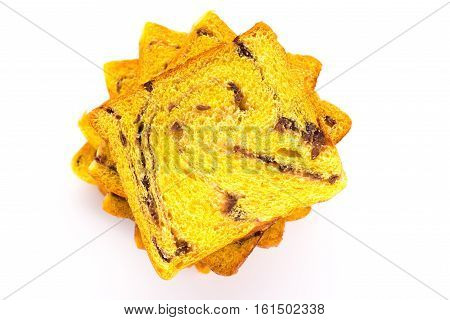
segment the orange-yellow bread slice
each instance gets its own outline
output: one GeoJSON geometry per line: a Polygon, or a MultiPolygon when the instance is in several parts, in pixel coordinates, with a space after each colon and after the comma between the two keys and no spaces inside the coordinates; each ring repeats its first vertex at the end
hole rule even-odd
{"type": "MultiPolygon", "coordinates": [[[[238,269],[245,261],[252,249],[250,248],[251,244],[256,245],[257,241],[246,241],[244,246],[239,239],[237,242],[226,246],[215,253],[213,253],[212,257],[208,259],[208,257],[196,263],[195,266],[198,271],[202,273],[209,273],[210,270],[233,270],[228,272],[236,273],[238,269]],[[226,260],[218,259],[218,257],[226,257],[226,260]]],[[[103,202],[103,209],[108,213],[121,218],[127,218],[133,220],[133,217],[130,209],[125,199],[114,194],[108,193],[103,202]]],[[[145,249],[138,226],[135,225],[134,239],[137,249],[145,249]]],[[[271,233],[268,229],[265,234],[271,233]]]]}
{"type": "Polygon", "coordinates": [[[145,249],[144,243],[143,243],[141,235],[139,229],[137,225],[135,225],[134,239],[135,241],[136,247],[139,249],[145,249]]]}
{"type": "Polygon", "coordinates": [[[121,218],[125,218],[133,220],[133,217],[129,206],[126,200],[126,199],[123,198],[115,194],[111,193],[107,193],[103,201],[102,206],[103,210],[108,213],[114,216],[121,218]]]}
{"type": "Polygon", "coordinates": [[[144,84],[143,88],[131,95],[108,102],[90,114],[91,123],[99,133],[108,139],[132,211],[143,237],[144,245],[157,272],[164,278],[171,278],[182,268],[191,265],[228,244],[252,232],[266,228],[274,220],[287,216],[294,208],[305,207],[330,198],[344,187],[346,179],[336,149],[326,140],[318,122],[312,101],[289,71],[288,58],[270,28],[260,23],[230,44],[223,44],[144,84]],[[233,132],[218,131],[215,139],[199,138],[201,131],[188,128],[232,126],[233,132]],[[260,132],[252,137],[249,129],[256,125],[260,132]],[[257,138],[262,133],[268,143],[261,145],[257,138]],[[199,155],[204,161],[191,160],[193,155],[199,155]],[[174,160],[179,161],[177,169],[171,168],[174,160]],[[167,150],[173,153],[167,158],[167,150]],[[217,170],[209,170],[214,164],[217,170]],[[245,132],[248,139],[242,140],[245,132]]]}
{"type": "Polygon", "coordinates": [[[138,83],[137,74],[138,62],[137,58],[132,60],[128,60],[112,61],[104,64],[104,72],[106,84],[109,94],[111,98],[117,97],[118,95],[130,92],[135,89],[138,83]]]}
{"type": "Polygon", "coordinates": [[[318,76],[321,70],[321,63],[313,57],[307,56],[288,54],[291,69],[298,79],[298,81],[303,83],[305,91],[309,91],[312,96],[320,125],[323,130],[324,134],[332,143],[336,144],[347,134],[351,127],[351,119],[347,114],[334,105],[330,103],[320,99],[318,95],[314,91],[317,81],[318,76]]]}
{"type": "MultiPolygon", "coordinates": [[[[155,71],[151,74],[147,71],[148,77],[154,76],[163,70],[163,66],[172,60],[170,65],[174,66],[184,62],[189,58],[202,52],[222,42],[230,41],[235,35],[221,19],[212,12],[207,12],[193,28],[188,37],[183,34],[149,22],[144,29],[140,44],[141,65],[143,69],[155,71]],[[177,50],[172,50],[175,42],[180,46],[184,42],[184,46],[177,50]],[[150,59],[152,54],[161,59],[159,63],[154,59],[150,59]],[[168,39],[176,39],[171,42],[163,42],[166,35],[168,39]],[[163,48],[165,43],[169,48],[163,48]],[[157,46],[152,45],[158,42],[157,46]]],[[[116,96],[121,92],[128,92],[137,86],[138,60],[123,60],[121,61],[113,61],[105,64],[105,79],[111,98],[116,96]]],[[[321,114],[318,120],[327,125],[324,130],[325,136],[330,136],[333,142],[337,143],[350,129],[351,121],[349,117],[336,107],[324,101],[318,103],[321,114]]],[[[321,66],[320,62],[313,57],[289,54],[290,63],[303,80],[308,90],[314,89],[321,66]]],[[[79,123],[81,129],[90,144],[96,148],[100,145],[101,139],[87,121],[87,116],[83,115],[79,123]]],[[[115,172],[104,167],[98,167],[107,178],[102,182],[108,190],[124,195],[117,183],[118,179],[114,179],[115,172]],[[109,186],[108,181],[114,184],[109,186]]]]}
{"type": "Polygon", "coordinates": [[[301,219],[305,217],[310,213],[311,209],[311,207],[308,207],[304,208],[297,208],[292,211],[291,212],[285,219],[287,221],[293,221],[301,219]]]}
{"type": "Polygon", "coordinates": [[[321,100],[319,106],[319,115],[318,120],[326,136],[330,138],[333,143],[336,144],[347,134],[351,127],[352,123],[351,118],[344,112],[334,105],[326,101],[321,100]]]}
{"type": "Polygon", "coordinates": [[[282,241],[282,237],[284,232],[285,224],[285,219],[280,219],[274,223],[270,228],[263,233],[258,243],[258,246],[263,248],[267,248],[271,247],[278,246],[281,241],[282,241]]]}
{"type": "MultiPolygon", "coordinates": [[[[202,260],[196,263],[195,265],[198,270],[203,273],[208,273],[210,269],[217,270],[227,268],[236,272],[238,268],[242,265],[248,256],[249,249],[248,246],[252,243],[256,245],[257,242],[253,241],[248,241],[246,246],[243,246],[239,239],[238,244],[234,243],[226,246],[215,253],[213,258],[209,259],[207,263],[202,260]],[[227,254],[228,258],[224,261],[220,261],[216,258],[227,254]],[[228,262],[231,265],[227,266],[228,262]]],[[[126,218],[133,220],[132,212],[126,200],[126,199],[111,193],[107,193],[103,202],[103,210],[112,215],[122,218],[126,218]]],[[[264,232],[258,245],[265,248],[278,245],[282,238],[284,222],[281,229],[278,221],[266,230],[264,232]]],[[[137,248],[144,249],[144,246],[139,229],[136,224],[135,227],[134,239],[137,248]]]]}
{"type": "MultiPolygon", "coordinates": [[[[247,241],[244,247],[241,242],[230,244],[214,253],[212,259],[201,260],[194,265],[200,273],[208,273],[210,269],[215,270],[222,270],[224,269],[233,270],[233,274],[237,272],[239,267],[243,264],[248,256],[250,243],[265,248],[276,246],[281,242],[284,229],[284,220],[280,220],[275,223],[263,232],[262,236],[258,242],[254,241],[247,241]],[[225,255],[228,257],[224,262],[216,258],[225,255]]],[[[108,193],[103,202],[103,210],[112,215],[122,218],[127,218],[133,220],[132,212],[125,198],[123,198],[114,194],[108,193]]],[[[144,247],[139,228],[135,225],[134,239],[137,248],[144,249],[144,247]]],[[[294,210],[285,220],[289,220],[298,219],[304,216],[305,208],[298,210],[294,210]],[[299,216],[298,212],[302,212],[303,216],[299,216]]]]}
{"type": "Polygon", "coordinates": [[[98,189],[102,195],[106,196],[108,193],[108,192],[104,186],[100,184],[96,181],[96,182],[98,189]]]}
{"type": "Polygon", "coordinates": [[[102,139],[95,130],[90,124],[88,118],[88,116],[85,112],[79,121],[78,124],[81,131],[90,145],[95,149],[97,149],[100,145],[102,143],[102,139]]]}
{"type": "Polygon", "coordinates": [[[72,169],[77,176],[84,181],[92,184],[96,184],[94,178],[90,175],[88,171],[88,167],[95,157],[96,153],[96,149],[87,143],[73,156],[71,166],[72,164],[72,169]]]}
{"type": "MultiPolygon", "coordinates": [[[[183,63],[188,59],[198,54],[214,47],[223,42],[231,42],[236,36],[230,28],[214,13],[209,11],[194,25],[190,34],[184,37],[184,45],[179,49],[177,54],[171,52],[172,56],[170,54],[163,57],[164,64],[174,56],[172,62],[168,63],[170,68],[183,63]]],[[[315,57],[289,54],[288,57],[292,70],[296,73],[299,80],[304,86],[305,90],[313,92],[319,74],[321,69],[321,64],[315,57]]],[[[336,107],[332,108],[328,108],[328,102],[321,102],[317,95],[313,94],[317,101],[316,107],[318,107],[319,119],[326,119],[329,124],[331,120],[335,122],[333,128],[326,127],[323,133],[327,136],[334,142],[339,139],[349,130],[349,126],[345,127],[344,123],[347,124],[350,120],[347,115],[336,107]],[[334,119],[343,119],[348,120],[340,122],[334,119]],[[332,135],[331,131],[342,133],[332,135]]],[[[124,64],[129,64],[127,67],[117,68],[115,70],[119,78],[126,76],[126,70],[135,66],[134,60],[124,60],[126,61],[112,62],[109,64],[120,66],[124,64]]],[[[144,30],[142,39],[147,39],[146,42],[153,42],[151,36],[155,34],[161,26],[149,23],[144,30]]],[[[154,60],[144,59],[141,65],[145,68],[153,70],[154,60]]],[[[116,84],[107,80],[108,91],[114,91],[116,84]]],[[[120,191],[118,184],[109,187],[110,190],[116,190],[120,194],[125,194],[120,191]]],[[[172,37],[178,37],[179,33],[172,31],[172,37]]],[[[106,176],[113,176],[116,172],[109,172],[106,176]]],[[[141,56],[146,56],[148,59],[149,54],[141,53],[141,56]]],[[[153,53],[161,48],[152,48],[153,53]]],[[[114,179],[107,179],[112,182],[119,181],[114,179]]],[[[108,79],[108,73],[104,76],[108,79]]],[[[162,69],[157,69],[158,73],[162,69]]]]}
{"type": "Polygon", "coordinates": [[[284,233],[285,221],[293,221],[301,219],[308,215],[311,210],[311,207],[304,208],[297,208],[291,211],[289,215],[282,219],[280,219],[267,229],[263,234],[258,244],[259,247],[267,248],[271,247],[278,246],[282,240],[282,238],[284,233]]]}
{"type": "Polygon", "coordinates": [[[200,261],[195,264],[195,268],[201,273],[206,274],[208,274],[211,270],[205,262],[201,261],[200,261]]]}
{"type": "Polygon", "coordinates": [[[225,276],[230,276],[236,273],[240,267],[253,250],[260,240],[263,232],[261,231],[257,231],[242,239],[237,241],[210,255],[203,259],[202,262],[211,270],[217,274],[225,276]]]}
{"type": "Polygon", "coordinates": [[[175,57],[169,64],[169,69],[173,68],[186,62],[187,60],[200,54],[207,50],[211,49],[224,42],[230,42],[237,36],[214,12],[209,11],[200,18],[193,26],[191,31],[186,38],[184,44],[175,57]]]}
{"type": "Polygon", "coordinates": [[[112,160],[106,143],[102,143],[97,150],[95,156],[93,160],[90,164],[88,168],[89,175],[95,179],[98,183],[104,186],[107,191],[113,193],[122,197],[126,197],[125,193],[122,186],[119,175],[117,173],[116,164],[112,160]]]}
{"type": "Polygon", "coordinates": [[[139,44],[138,82],[141,84],[147,82],[155,76],[167,69],[170,62],[180,49],[186,40],[186,34],[182,32],[177,32],[157,24],[148,22],[145,26],[139,44]]]}
{"type": "Polygon", "coordinates": [[[284,231],[285,221],[291,221],[300,219],[306,216],[309,212],[311,208],[299,208],[292,211],[288,217],[279,220],[273,224],[267,229],[265,231],[261,231],[261,236],[257,242],[253,237],[243,242],[238,240],[233,243],[214,253],[196,264],[196,268],[201,272],[206,273],[212,270],[216,273],[222,275],[231,275],[237,273],[238,270],[243,264],[256,245],[263,248],[278,246],[282,239],[284,231]]]}

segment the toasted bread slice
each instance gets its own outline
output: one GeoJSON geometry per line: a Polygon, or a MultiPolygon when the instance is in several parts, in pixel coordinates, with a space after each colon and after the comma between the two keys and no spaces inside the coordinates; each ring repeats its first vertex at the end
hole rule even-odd
{"type": "Polygon", "coordinates": [[[115,194],[111,193],[107,193],[103,201],[102,206],[103,210],[108,213],[114,216],[121,218],[126,218],[132,220],[134,219],[130,208],[126,200],[126,199],[123,198],[115,194]]]}
{"type": "Polygon", "coordinates": [[[206,274],[208,274],[211,270],[205,262],[201,261],[200,261],[195,264],[195,268],[201,273],[206,274]]]}
{"type": "Polygon", "coordinates": [[[261,239],[262,235],[262,231],[257,231],[242,239],[238,240],[222,249],[210,255],[203,259],[199,267],[204,267],[199,270],[208,270],[203,266],[206,265],[211,270],[217,274],[225,276],[230,276],[236,273],[261,239]]]}
{"type": "MultiPolygon", "coordinates": [[[[228,244],[256,230],[264,229],[274,220],[287,216],[294,208],[307,206],[330,198],[344,187],[346,179],[336,149],[327,142],[317,120],[312,102],[289,72],[288,58],[270,28],[260,23],[230,44],[223,44],[148,82],[134,94],[108,102],[90,114],[91,125],[109,141],[132,211],[143,237],[143,241],[157,272],[164,278],[171,278],[179,270],[198,261],[228,244]],[[230,133],[219,132],[216,140],[204,151],[199,144],[199,130],[184,130],[208,125],[215,128],[232,125],[235,131],[230,133]],[[255,138],[242,141],[242,134],[256,123],[271,144],[260,147],[255,138]],[[216,153],[217,170],[210,172],[200,161],[188,162],[193,152],[208,158],[212,151],[216,153]],[[181,170],[168,170],[167,155],[166,150],[178,150],[181,170]],[[243,159],[256,171],[257,175],[242,169],[243,159]],[[230,174],[224,174],[226,166],[234,168],[230,174]],[[156,137],[168,137],[167,141],[156,137]]],[[[206,166],[212,162],[206,159],[206,166]]]]}
{"type": "Polygon", "coordinates": [[[285,223],[285,219],[280,219],[277,221],[269,228],[263,233],[258,243],[258,246],[264,248],[268,248],[276,246],[278,246],[282,240],[283,232],[284,234],[285,223]]]}
{"type": "Polygon", "coordinates": [[[96,153],[96,149],[89,144],[90,143],[85,143],[81,149],[73,156],[71,166],[72,164],[72,169],[77,176],[84,181],[92,184],[96,183],[93,177],[88,173],[88,167],[95,157],[96,153]]]}

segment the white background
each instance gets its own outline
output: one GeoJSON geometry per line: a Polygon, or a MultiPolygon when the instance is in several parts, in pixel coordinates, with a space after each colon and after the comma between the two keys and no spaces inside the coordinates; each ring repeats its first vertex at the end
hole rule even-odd
{"type": "MultiPolygon", "coordinates": [[[[446,297],[450,295],[450,249],[448,200],[450,188],[450,94],[449,31],[450,9],[448,5],[320,90],[321,96],[339,106],[353,118],[353,128],[338,146],[349,180],[348,187],[331,201],[314,207],[321,214],[446,297]]],[[[83,112],[98,105],[107,98],[102,71],[0,4],[0,103],[1,109],[0,156],[0,297],[5,297],[118,221],[101,210],[102,197],[95,187],[80,181],[70,170],[71,157],[85,141],[76,124],[83,112]]],[[[171,281],[161,280],[153,270],[144,252],[134,247],[132,222],[124,221],[13,295],[10,299],[267,299],[429,299],[438,300],[443,298],[399,269],[317,214],[311,213],[306,219],[287,224],[283,243],[276,249],[256,249],[238,273],[231,278],[201,274],[192,269],[184,270],[171,281]]],[[[206,10],[213,9],[239,34],[261,19],[271,25],[288,51],[316,56],[323,64],[318,88],[444,4],[438,1],[395,3],[391,1],[366,4],[361,2],[241,1],[23,1],[4,0],[7,4],[98,65],[111,60],[136,57],[141,29],[146,21],[154,21],[185,32],[206,10]]]]}

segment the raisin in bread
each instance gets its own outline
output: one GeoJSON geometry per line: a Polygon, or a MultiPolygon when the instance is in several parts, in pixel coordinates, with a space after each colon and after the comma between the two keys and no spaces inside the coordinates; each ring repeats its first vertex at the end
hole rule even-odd
{"type": "Polygon", "coordinates": [[[157,272],[164,278],[171,278],[181,269],[198,261],[228,244],[249,234],[266,228],[276,220],[286,217],[293,209],[329,199],[344,187],[346,180],[337,152],[332,143],[325,138],[311,100],[291,75],[287,56],[269,27],[260,23],[232,43],[221,45],[156,78],[131,95],[107,102],[90,114],[91,125],[108,140],[132,211],[143,237],[143,241],[157,272]],[[219,130],[213,142],[198,138],[200,131],[187,129],[206,127],[232,126],[235,130],[226,134],[219,130]],[[256,125],[270,144],[261,146],[255,137],[249,136],[247,141],[242,140],[243,134],[256,125]],[[179,160],[178,170],[167,170],[172,160],[179,160]],[[197,159],[189,161],[194,154],[204,157],[203,164],[197,159]],[[175,150],[175,154],[167,160],[167,150],[175,150]],[[218,168],[212,171],[207,167],[213,164],[218,168]],[[244,171],[241,164],[244,160],[248,166],[244,171]],[[207,150],[198,143],[208,146],[207,150]],[[210,155],[216,155],[213,162],[210,155]]]}

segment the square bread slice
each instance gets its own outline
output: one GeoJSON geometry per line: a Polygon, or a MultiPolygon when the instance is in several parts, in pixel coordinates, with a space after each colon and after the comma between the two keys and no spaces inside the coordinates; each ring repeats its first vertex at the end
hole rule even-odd
{"type": "Polygon", "coordinates": [[[237,239],[266,228],[276,220],[288,216],[292,210],[330,199],[345,186],[346,179],[335,146],[324,137],[310,98],[290,75],[287,56],[271,29],[262,22],[231,43],[223,44],[144,84],[143,88],[130,95],[111,100],[90,114],[90,120],[96,131],[108,141],[130,205],[142,235],[144,244],[154,266],[161,277],[168,279],[174,276],[179,270],[196,262],[237,239]],[[212,142],[200,137],[203,127],[215,128],[217,135],[212,142]],[[261,146],[257,138],[262,133],[268,143],[261,146]],[[251,129],[256,127],[259,131],[256,137],[251,136],[251,129]],[[231,132],[216,129],[231,126],[231,132]],[[210,170],[212,164],[216,169],[210,170]]]}

